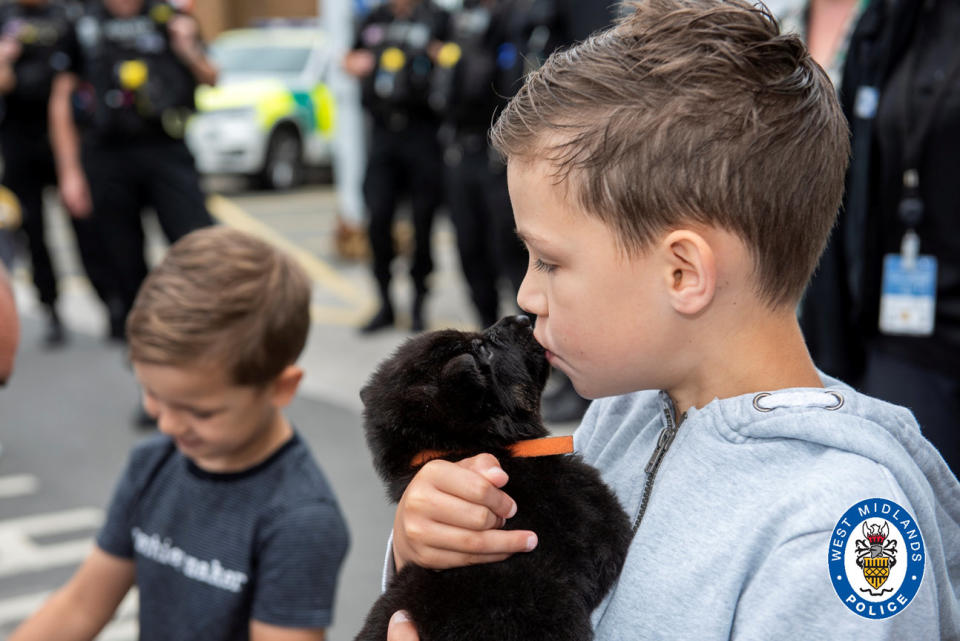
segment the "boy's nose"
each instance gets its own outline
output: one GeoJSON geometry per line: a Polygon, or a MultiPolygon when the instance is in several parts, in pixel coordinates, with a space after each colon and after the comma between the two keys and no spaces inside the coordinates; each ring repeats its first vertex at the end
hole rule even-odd
{"type": "Polygon", "coordinates": [[[178,419],[177,413],[169,410],[161,409],[155,413],[158,430],[167,435],[174,437],[178,436],[185,431],[185,426],[183,422],[178,419]]]}
{"type": "Polygon", "coordinates": [[[542,293],[537,291],[532,282],[530,270],[529,269],[521,284],[517,294],[517,304],[523,311],[536,316],[545,316],[547,312],[545,298],[542,293]]]}

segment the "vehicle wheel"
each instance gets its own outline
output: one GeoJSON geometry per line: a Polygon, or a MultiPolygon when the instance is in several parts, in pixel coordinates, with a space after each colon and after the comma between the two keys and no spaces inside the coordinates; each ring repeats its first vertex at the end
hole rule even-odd
{"type": "Polygon", "coordinates": [[[268,147],[267,155],[261,177],[262,184],[267,188],[277,190],[285,190],[299,185],[303,179],[302,145],[298,133],[293,128],[282,128],[277,130],[272,134],[268,147]]]}

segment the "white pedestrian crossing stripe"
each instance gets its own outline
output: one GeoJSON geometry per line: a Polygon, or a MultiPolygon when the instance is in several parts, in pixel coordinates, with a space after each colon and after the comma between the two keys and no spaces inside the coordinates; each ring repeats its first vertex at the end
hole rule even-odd
{"type": "Polygon", "coordinates": [[[96,508],[80,508],[0,521],[0,578],[26,572],[43,570],[78,563],[86,557],[92,547],[89,537],[44,545],[37,544],[33,537],[63,534],[73,532],[95,530],[103,521],[103,511],[96,508]]]}
{"type": "Polygon", "coordinates": [[[20,475],[0,476],[0,498],[10,498],[18,496],[23,496],[35,493],[38,487],[38,482],[36,476],[25,474],[20,475]]]}

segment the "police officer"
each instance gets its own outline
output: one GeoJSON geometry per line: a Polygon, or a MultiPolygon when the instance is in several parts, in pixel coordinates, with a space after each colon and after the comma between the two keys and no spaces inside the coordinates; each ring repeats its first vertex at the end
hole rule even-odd
{"type": "Polygon", "coordinates": [[[76,22],[63,47],[69,65],[54,78],[50,108],[51,134],[63,204],[75,215],[92,215],[117,279],[118,301],[111,309],[111,331],[122,337],[124,321],[147,270],[143,252],[142,208],[150,205],[156,210],[160,226],[170,242],[211,222],[192,157],[183,140],[185,123],[194,106],[193,97],[197,83],[214,84],[218,71],[206,55],[195,19],[159,0],[100,0],[88,4],[86,12],[76,22]]]}
{"type": "Polygon", "coordinates": [[[508,278],[514,292],[518,290],[526,269],[526,253],[515,234],[504,165],[488,146],[487,133],[496,111],[506,103],[504,96],[515,88],[503,82],[503,75],[513,73],[518,54],[511,40],[510,21],[512,5],[505,0],[467,0],[462,8],[451,16],[450,40],[439,49],[429,96],[431,106],[445,117],[440,136],[444,146],[446,193],[451,218],[456,230],[461,267],[482,326],[492,325],[499,317],[498,281],[502,275],[508,278]]]}
{"type": "Polygon", "coordinates": [[[394,257],[392,229],[398,198],[406,191],[410,196],[415,237],[415,249],[410,271],[414,286],[411,327],[415,332],[424,328],[423,305],[427,291],[426,278],[432,270],[430,236],[434,214],[442,199],[442,153],[437,137],[438,120],[427,103],[429,81],[437,49],[446,37],[448,15],[429,0],[390,0],[374,10],[360,23],[354,46],[344,59],[344,70],[361,79],[363,103],[372,120],[371,144],[364,184],[364,194],[370,218],[369,234],[373,258],[373,269],[380,293],[380,309],[361,331],[367,333],[393,326],[394,311],[389,292],[391,262],[394,257]]]}
{"type": "MultiPolygon", "coordinates": [[[[48,345],[59,345],[66,337],[56,309],[58,294],[57,281],[46,244],[42,199],[43,188],[56,183],[53,160],[49,147],[47,109],[52,79],[56,71],[64,69],[67,60],[57,48],[69,29],[69,7],[45,0],[19,0],[0,6],[0,93],[3,97],[0,119],[0,140],[4,161],[4,185],[14,193],[21,204],[22,228],[28,242],[34,282],[39,298],[47,313],[48,322],[45,340],[48,345]]],[[[74,226],[84,267],[98,294],[105,300],[109,297],[109,272],[104,267],[88,222],[74,219],[74,226]]]]}

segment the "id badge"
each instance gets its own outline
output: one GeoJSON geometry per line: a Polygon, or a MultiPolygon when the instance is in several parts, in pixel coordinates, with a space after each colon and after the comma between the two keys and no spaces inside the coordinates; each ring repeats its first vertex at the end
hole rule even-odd
{"type": "Polygon", "coordinates": [[[929,336],[933,333],[935,321],[937,273],[937,258],[929,255],[918,255],[909,266],[901,254],[888,254],[884,256],[883,266],[880,308],[879,329],[883,334],[898,335],[929,336]]]}

